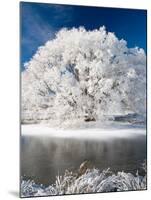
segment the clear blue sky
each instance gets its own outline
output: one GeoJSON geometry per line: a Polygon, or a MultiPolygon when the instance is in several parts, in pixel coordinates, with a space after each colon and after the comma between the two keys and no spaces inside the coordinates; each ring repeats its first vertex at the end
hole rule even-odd
{"type": "Polygon", "coordinates": [[[88,30],[92,30],[104,25],[108,31],[114,32],[118,38],[122,38],[126,40],[128,44],[128,47],[133,47],[137,46],[143,48],[146,52],[146,29],[147,23],[146,19],[147,11],[145,10],[108,8],[98,7],[94,7],[63,5],[36,3],[20,2],[20,22],[21,24],[20,29],[21,35],[20,39],[21,43],[21,67],[23,70],[23,63],[29,61],[30,59],[35,53],[38,47],[44,44],[47,40],[55,38],[55,33],[60,29],[64,27],[70,28],[75,27],[84,26],[88,30]]]}

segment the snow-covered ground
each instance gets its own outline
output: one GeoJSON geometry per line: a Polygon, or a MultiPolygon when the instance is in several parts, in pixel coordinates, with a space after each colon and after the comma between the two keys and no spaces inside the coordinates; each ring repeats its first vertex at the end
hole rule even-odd
{"type": "Polygon", "coordinates": [[[47,124],[33,124],[31,125],[22,125],[21,128],[21,134],[24,136],[30,135],[35,136],[46,136],[64,138],[71,138],[88,139],[92,140],[93,139],[98,139],[117,138],[121,138],[134,137],[144,135],[145,137],[146,131],[145,127],[136,125],[122,124],[115,124],[101,125],[101,127],[94,127],[70,129],[54,128],[51,127],[47,124]]]}

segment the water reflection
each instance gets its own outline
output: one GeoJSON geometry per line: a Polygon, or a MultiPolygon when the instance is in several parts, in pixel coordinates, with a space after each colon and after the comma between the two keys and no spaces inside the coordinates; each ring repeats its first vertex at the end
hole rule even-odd
{"type": "Polygon", "coordinates": [[[21,175],[27,178],[34,179],[37,183],[41,183],[47,185],[55,182],[55,177],[59,174],[63,174],[66,169],[76,170],[83,161],[87,159],[91,161],[96,168],[102,169],[110,167],[114,171],[120,171],[122,170],[135,173],[140,166],[140,165],[146,157],[146,141],[145,136],[140,136],[136,138],[130,139],[127,138],[123,139],[120,138],[118,139],[98,141],[83,140],[73,139],[53,138],[25,136],[21,138],[21,175]]]}

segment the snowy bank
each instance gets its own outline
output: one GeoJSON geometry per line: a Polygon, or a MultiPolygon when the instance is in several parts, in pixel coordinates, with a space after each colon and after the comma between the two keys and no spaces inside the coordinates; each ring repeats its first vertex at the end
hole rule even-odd
{"type": "Polygon", "coordinates": [[[102,126],[102,128],[98,127],[92,128],[70,129],[62,129],[52,128],[47,125],[41,124],[35,124],[31,125],[22,125],[21,128],[21,134],[24,136],[28,135],[37,136],[47,136],[59,138],[71,138],[90,139],[98,139],[117,138],[123,138],[141,136],[146,135],[146,131],[145,127],[138,126],[122,125],[117,125],[113,124],[106,126],[102,126]]]}

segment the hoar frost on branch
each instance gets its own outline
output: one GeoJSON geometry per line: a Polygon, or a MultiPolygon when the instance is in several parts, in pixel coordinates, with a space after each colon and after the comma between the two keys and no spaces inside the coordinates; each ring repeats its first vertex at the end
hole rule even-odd
{"type": "Polygon", "coordinates": [[[99,30],[87,31],[84,28],[80,27],[81,28],[63,29],[56,34],[56,38],[47,42],[44,46],[39,47],[36,53],[30,61],[25,64],[25,69],[22,73],[22,122],[31,120],[35,122],[46,120],[61,120],[78,119],[84,121],[94,121],[99,120],[104,116],[120,114],[124,115],[130,113],[136,113],[144,115],[146,111],[146,56],[144,50],[136,47],[134,48],[128,48],[125,40],[116,38],[115,33],[107,32],[103,26],[99,30]]]}

